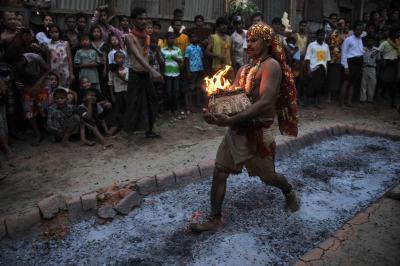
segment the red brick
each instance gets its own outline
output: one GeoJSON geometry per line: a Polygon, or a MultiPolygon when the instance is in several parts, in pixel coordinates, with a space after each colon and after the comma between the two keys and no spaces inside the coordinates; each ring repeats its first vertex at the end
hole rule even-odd
{"type": "Polygon", "coordinates": [[[301,257],[301,260],[307,263],[308,262],[319,260],[320,260],[322,256],[324,251],[323,250],[319,248],[316,248],[311,250],[301,257]]]}
{"type": "Polygon", "coordinates": [[[157,189],[160,191],[164,191],[172,188],[176,188],[175,175],[172,173],[167,173],[169,174],[165,174],[157,175],[156,177],[157,189]]]}
{"type": "Polygon", "coordinates": [[[4,217],[0,217],[0,240],[4,238],[7,234],[5,222],[5,218],[4,217]]]}
{"type": "Polygon", "coordinates": [[[348,222],[349,224],[354,225],[358,225],[366,223],[369,221],[369,214],[364,212],[361,212],[359,213],[352,219],[348,222]]]}
{"type": "Polygon", "coordinates": [[[84,211],[88,211],[94,209],[96,209],[97,205],[97,194],[96,192],[92,192],[81,196],[82,207],[84,211]]]}
{"type": "Polygon", "coordinates": [[[67,210],[65,200],[61,195],[57,194],[52,196],[51,196],[42,200],[38,202],[38,206],[42,215],[43,219],[50,219],[56,216],[59,211],[62,210],[67,210]]]}
{"type": "Polygon", "coordinates": [[[178,169],[173,171],[175,175],[175,178],[177,185],[185,185],[190,184],[201,178],[199,169],[197,165],[196,166],[188,168],[182,169],[178,169]]]}
{"type": "Polygon", "coordinates": [[[377,202],[368,207],[366,211],[368,214],[372,214],[377,211],[380,207],[382,201],[381,200],[377,202]]]}
{"type": "Polygon", "coordinates": [[[208,178],[212,176],[214,171],[215,164],[215,160],[202,160],[204,161],[200,161],[198,165],[201,177],[202,178],[208,178]]]}
{"type": "Polygon", "coordinates": [[[307,266],[307,264],[306,263],[302,261],[300,261],[296,262],[293,266],[307,266]]]}
{"type": "Polygon", "coordinates": [[[144,177],[139,179],[136,183],[136,185],[138,192],[142,195],[148,195],[156,191],[157,191],[156,177],[154,176],[147,176],[149,177],[144,177]]]}
{"type": "Polygon", "coordinates": [[[342,241],[349,239],[353,232],[351,225],[347,224],[346,223],[343,227],[335,232],[334,236],[338,239],[342,241]]]}
{"type": "Polygon", "coordinates": [[[324,250],[328,250],[329,249],[334,245],[336,238],[332,237],[331,237],[327,239],[318,245],[318,247],[324,250]]]}
{"type": "Polygon", "coordinates": [[[66,199],[66,203],[68,210],[68,215],[71,220],[76,220],[84,216],[84,213],[82,205],[81,198],[79,197],[76,197],[72,198],[66,199]]]}
{"type": "Polygon", "coordinates": [[[28,211],[6,217],[5,222],[7,230],[8,235],[10,238],[14,238],[25,232],[29,229],[30,229],[34,226],[39,225],[41,222],[40,212],[38,208],[34,207],[28,211]]]}

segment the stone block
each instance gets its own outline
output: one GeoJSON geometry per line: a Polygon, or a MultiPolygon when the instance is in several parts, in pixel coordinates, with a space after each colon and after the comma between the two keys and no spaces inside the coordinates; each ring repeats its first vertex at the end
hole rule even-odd
{"type": "Polygon", "coordinates": [[[96,209],[97,205],[97,194],[96,192],[92,192],[81,196],[82,207],[84,211],[88,211],[94,209],[96,209]]]}
{"type": "Polygon", "coordinates": [[[76,220],[81,217],[84,216],[84,210],[83,212],[82,202],[80,197],[76,197],[72,198],[66,199],[66,203],[68,211],[68,215],[71,220],[76,220]]]}
{"type": "Polygon", "coordinates": [[[138,191],[141,195],[148,195],[156,191],[157,191],[157,187],[156,178],[155,176],[147,176],[149,177],[144,177],[139,179],[136,183],[136,187],[138,191]]]}
{"type": "Polygon", "coordinates": [[[188,168],[182,169],[178,169],[173,171],[173,172],[175,175],[176,184],[180,186],[190,184],[201,178],[199,169],[197,165],[196,166],[188,168]]]}
{"type": "Polygon", "coordinates": [[[320,260],[324,252],[321,248],[316,248],[311,250],[301,257],[301,260],[307,263],[308,262],[320,260]]]}
{"type": "Polygon", "coordinates": [[[400,200],[400,184],[399,184],[392,189],[386,194],[387,197],[395,200],[400,200]]]}
{"type": "Polygon", "coordinates": [[[334,136],[341,136],[345,134],[346,134],[346,126],[342,125],[335,125],[334,127],[333,125],[332,131],[334,136]]]}
{"type": "Polygon", "coordinates": [[[41,224],[41,220],[39,208],[35,207],[27,211],[18,214],[7,216],[5,220],[5,223],[8,235],[11,238],[15,238],[34,226],[41,224]]]}
{"type": "Polygon", "coordinates": [[[202,178],[208,178],[212,176],[214,171],[215,164],[215,160],[202,160],[204,161],[200,161],[198,165],[201,177],[202,178]]]}
{"type": "Polygon", "coordinates": [[[399,141],[400,139],[400,135],[396,134],[392,132],[386,132],[385,135],[385,137],[390,139],[394,141],[399,141]]]}
{"type": "Polygon", "coordinates": [[[326,132],[326,133],[328,137],[328,138],[332,136],[333,136],[332,126],[328,126],[326,127],[321,128],[326,132]]]}
{"type": "Polygon", "coordinates": [[[351,125],[347,125],[346,128],[346,133],[350,135],[357,135],[362,134],[363,131],[361,127],[351,125]]]}
{"type": "Polygon", "coordinates": [[[42,200],[38,202],[38,206],[42,215],[43,219],[50,219],[54,217],[55,217],[60,210],[65,210],[67,209],[66,205],[65,200],[62,195],[57,194],[52,196],[51,196],[42,200]]]}
{"type": "Polygon", "coordinates": [[[317,136],[318,134],[319,142],[326,140],[329,136],[328,131],[324,128],[322,128],[316,131],[317,136]]]}
{"type": "Polygon", "coordinates": [[[164,191],[169,189],[176,188],[176,185],[175,176],[173,173],[169,173],[167,174],[157,175],[156,177],[157,189],[160,191],[164,191]]]}
{"type": "Polygon", "coordinates": [[[125,215],[129,213],[132,209],[132,208],[140,206],[140,205],[142,198],[142,197],[138,192],[134,191],[133,191],[124,198],[118,203],[114,209],[119,213],[125,215]]]}
{"type": "Polygon", "coordinates": [[[365,127],[363,130],[363,135],[368,136],[369,136],[373,137],[378,136],[378,132],[374,129],[369,127],[365,127]]]}
{"type": "Polygon", "coordinates": [[[358,225],[366,223],[369,221],[369,214],[364,212],[361,212],[359,213],[352,219],[348,222],[349,224],[354,225],[358,225]]]}
{"type": "Polygon", "coordinates": [[[0,240],[4,238],[7,234],[5,222],[5,218],[4,217],[0,217],[0,240]]]}
{"type": "Polygon", "coordinates": [[[117,213],[112,207],[108,206],[104,206],[104,207],[99,208],[97,214],[100,218],[105,219],[113,219],[117,214],[117,213]]]}

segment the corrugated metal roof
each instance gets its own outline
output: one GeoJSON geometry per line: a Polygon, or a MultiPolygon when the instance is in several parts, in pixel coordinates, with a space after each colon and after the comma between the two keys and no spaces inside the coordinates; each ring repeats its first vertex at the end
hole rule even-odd
{"type": "Polygon", "coordinates": [[[90,11],[92,12],[100,5],[104,5],[106,2],[106,0],[55,0],[57,1],[52,1],[52,8],[70,10],[74,10],[84,12],[90,11]]]}

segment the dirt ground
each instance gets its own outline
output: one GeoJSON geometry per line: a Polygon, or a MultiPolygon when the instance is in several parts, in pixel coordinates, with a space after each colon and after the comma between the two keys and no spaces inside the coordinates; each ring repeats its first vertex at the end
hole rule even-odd
{"type": "MultiPolygon", "coordinates": [[[[225,129],[206,124],[202,119],[200,114],[195,114],[186,120],[178,121],[165,116],[158,121],[157,131],[162,135],[162,139],[152,140],[144,139],[142,135],[126,136],[122,133],[112,140],[114,147],[104,151],[100,145],[92,147],[81,146],[78,142],[72,142],[70,146],[66,148],[52,142],[51,138],[47,138],[39,147],[30,147],[29,140],[22,142],[13,142],[11,146],[15,156],[11,159],[1,157],[0,176],[0,214],[9,214],[21,211],[34,205],[40,200],[53,193],[61,193],[68,197],[82,194],[109,185],[114,181],[134,180],[147,175],[153,175],[180,168],[195,165],[201,160],[213,159],[225,129]]],[[[367,125],[371,127],[400,133],[400,115],[395,109],[391,109],[387,104],[364,105],[353,108],[341,109],[335,104],[326,104],[323,110],[318,110],[314,108],[301,108],[300,113],[300,135],[313,130],[338,123],[343,123],[357,125],[367,125]]],[[[279,136],[276,140],[280,141],[286,137],[279,136]]]]}

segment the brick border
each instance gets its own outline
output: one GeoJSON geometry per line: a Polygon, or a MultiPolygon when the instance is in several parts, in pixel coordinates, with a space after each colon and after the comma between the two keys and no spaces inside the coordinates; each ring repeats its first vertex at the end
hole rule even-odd
{"type": "MultiPolygon", "coordinates": [[[[382,197],[365,209],[357,213],[353,218],[348,221],[340,228],[335,232],[327,239],[322,241],[314,248],[310,250],[302,256],[299,259],[293,266],[306,266],[319,265],[323,259],[334,257],[340,249],[344,242],[348,240],[354,233],[355,228],[360,225],[370,222],[370,216],[378,209],[379,209],[384,200],[388,199],[387,193],[382,197]]],[[[391,191],[395,189],[400,190],[400,184],[396,184],[388,191],[391,191]]]]}
{"type": "MultiPolygon", "coordinates": [[[[23,233],[37,226],[42,224],[47,220],[52,219],[58,215],[63,211],[68,211],[69,222],[75,222],[89,215],[96,214],[102,218],[104,218],[103,210],[111,208],[106,204],[102,203],[108,188],[102,188],[92,192],[84,194],[80,196],[66,199],[63,195],[56,194],[46,198],[38,202],[36,207],[22,213],[0,217],[0,240],[6,237],[14,239],[23,233]],[[101,210],[101,215],[97,212],[101,210]]],[[[157,193],[178,188],[211,176],[214,170],[214,160],[205,160],[199,162],[196,166],[188,168],[181,168],[165,173],[140,178],[135,181],[130,181],[117,187],[111,194],[120,196],[118,202],[114,202],[111,206],[117,213],[121,205],[124,204],[124,212],[119,212],[121,216],[134,208],[140,205],[141,198],[153,193],[157,193]]],[[[307,146],[315,144],[331,137],[346,135],[363,135],[377,137],[384,137],[396,141],[400,141],[400,134],[395,134],[390,131],[383,131],[363,126],[358,127],[350,125],[338,124],[329,127],[325,127],[298,137],[285,140],[277,145],[276,150],[276,158],[280,159],[293,153],[307,146]]],[[[374,206],[371,206],[366,212],[362,212],[356,215],[352,220],[348,222],[332,237],[323,242],[316,248],[312,250],[303,256],[296,265],[305,265],[326,255],[337,247],[338,241],[342,241],[355,223],[361,223],[368,221],[369,215],[368,210],[374,206]]]]}

